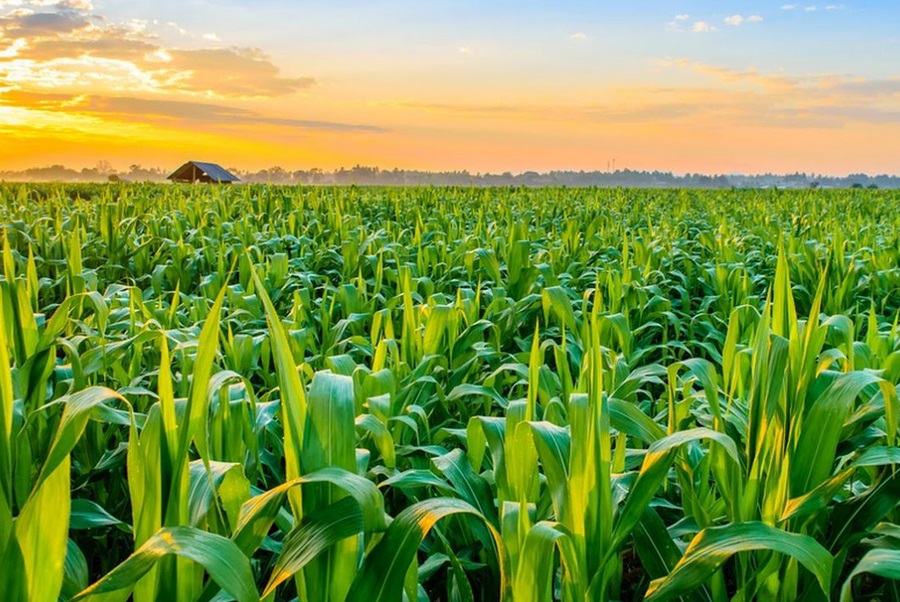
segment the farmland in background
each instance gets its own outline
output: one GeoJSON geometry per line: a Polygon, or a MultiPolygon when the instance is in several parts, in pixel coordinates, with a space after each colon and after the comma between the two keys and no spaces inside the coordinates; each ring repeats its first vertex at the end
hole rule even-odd
{"type": "Polygon", "coordinates": [[[900,361],[900,193],[868,190],[745,191],[546,189],[0,184],[0,557],[5,600],[257,601],[620,600],[764,601],[897,599],[900,573],[900,448],[898,444],[900,361]]]}

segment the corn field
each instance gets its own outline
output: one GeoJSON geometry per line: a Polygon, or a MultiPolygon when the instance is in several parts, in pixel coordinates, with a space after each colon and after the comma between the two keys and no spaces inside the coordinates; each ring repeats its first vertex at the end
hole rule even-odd
{"type": "Polygon", "coordinates": [[[145,185],[2,185],[0,189],[0,560],[3,601],[200,601],[421,602],[442,600],[771,602],[900,599],[900,446],[898,439],[900,363],[900,194],[880,191],[634,191],[561,189],[189,187],[145,185]]]}

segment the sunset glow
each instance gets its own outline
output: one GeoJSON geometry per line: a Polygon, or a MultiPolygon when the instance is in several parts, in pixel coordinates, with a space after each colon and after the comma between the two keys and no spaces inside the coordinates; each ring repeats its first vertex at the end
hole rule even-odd
{"type": "Polygon", "coordinates": [[[120,168],[134,163],[172,168],[190,157],[253,169],[276,165],[299,168],[363,165],[439,170],[499,171],[605,169],[613,158],[620,168],[716,173],[738,172],[897,173],[900,154],[900,37],[896,32],[900,6],[887,1],[826,5],[686,1],[677,7],[663,3],[383,1],[288,2],[284,0],[161,2],[0,0],[0,170],[60,163],[82,168],[105,160],[120,168]]]}

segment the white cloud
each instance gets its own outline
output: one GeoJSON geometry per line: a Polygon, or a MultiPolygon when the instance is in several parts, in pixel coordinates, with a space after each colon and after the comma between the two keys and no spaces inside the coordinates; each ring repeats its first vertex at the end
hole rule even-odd
{"type": "Polygon", "coordinates": [[[220,37],[214,33],[207,33],[202,35],[202,38],[205,40],[218,42],[222,40],[220,37]]]}
{"type": "Polygon", "coordinates": [[[471,54],[472,52],[472,48],[467,46],[462,46],[458,48],[458,52],[462,54],[471,54]]]}
{"type": "Polygon", "coordinates": [[[752,15],[745,17],[740,14],[736,14],[724,19],[724,22],[729,25],[737,27],[745,23],[760,23],[764,21],[763,17],[759,15],[752,15]]]}
{"type": "Polygon", "coordinates": [[[11,45],[4,49],[0,50],[0,58],[13,58],[18,56],[20,50],[24,49],[27,45],[25,39],[20,38],[13,41],[11,45]]]}
{"type": "MultiPolygon", "coordinates": [[[[29,5],[41,7],[54,7],[64,9],[87,11],[94,9],[91,0],[30,0],[29,5]]],[[[0,0],[0,8],[5,4],[10,5],[22,5],[22,0],[0,0]]]]}
{"type": "Polygon", "coordinates": [[[100,84],[116,92],[126,91],[160,91],[161,83],[154,73],[142,70],[139,66],[129,61],[87,56],[77,58],[59,58],[43,62],[36,66],[34,61],[17,59],[4,63],[0,72],[9,82],[34,88],[45,89],[60,87],[87,89],[93,89],[100,84]]]}
{"type": "Polygon", "coordinates": [[[676,14],[672,20],[666,23],[666,31],[684,31],[683,25],[691,18],[688,14],[676,14]]]}
{"type": "Polygon", "coordinates": [[[705,33],[717,31],[715,27],[708,22],[704,21],[695,21],[692,27],[692,31],[696,33],[705,33]]]}
{"type": "Polygon", "coordinates": [[[148,20],[136,19],[132,19],[127,21],[122,24],[123,28],[127,30],[130,33],[135,34],[139,34],[143,33],[147,30],[148,24],[148,20]]]}
{"type": "Polygon", "coordinates": [[[174,22],[167,22],[166,25],[167,25],[183,36],[189,36],[191,35],[189,31],[183,28],[174,22]]]}
{"type": "Polygon", "coordinates": [[[159,48],[153,52],[146,54],[144,57],[145,60],[150,63],[168,63],[172,61],[172,57],[168,51],[162,48],[159,48]]]}
{"type": "Polygon", "coordinates": [[[88,11],[93,9],[93,3],[89,0],[64,0],[58,4],[63,7],[72,9],[88,11]]]}
{"type": "Polygon", "coordinates": [[[582,41],[587,39],[587,34],[583,32],[577,32],[570,35],[569,38],[573,40],[582,41]]]}
{"type": "Polygon", "coordinates": [[[817,12],[823,10],[827,12],[831,12],[847,10],[847,5],[843,4],[830,4],[823,7],[816,5],[809,5],[801,6],[797,4],[786,4],[781,7],[782,10],[799,10],[802,8],[803,11],[809,13],[817,12]]]}

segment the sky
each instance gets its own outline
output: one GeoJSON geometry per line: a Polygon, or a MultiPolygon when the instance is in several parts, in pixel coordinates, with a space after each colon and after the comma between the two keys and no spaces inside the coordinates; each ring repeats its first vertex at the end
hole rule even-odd
{"type": "Polygon", "coordinates": [[[171,169],[191,158],[241,168],[330,169],[355,166],[479,172],[630,169],[701,173],[900,174],[900,1],[850,1],[846,4],[712,1],[436,0],[131,0],[0,0],[0,170],[60,164],[83,169],[105,161],[122,171],[133,165],[171,169]]]}

